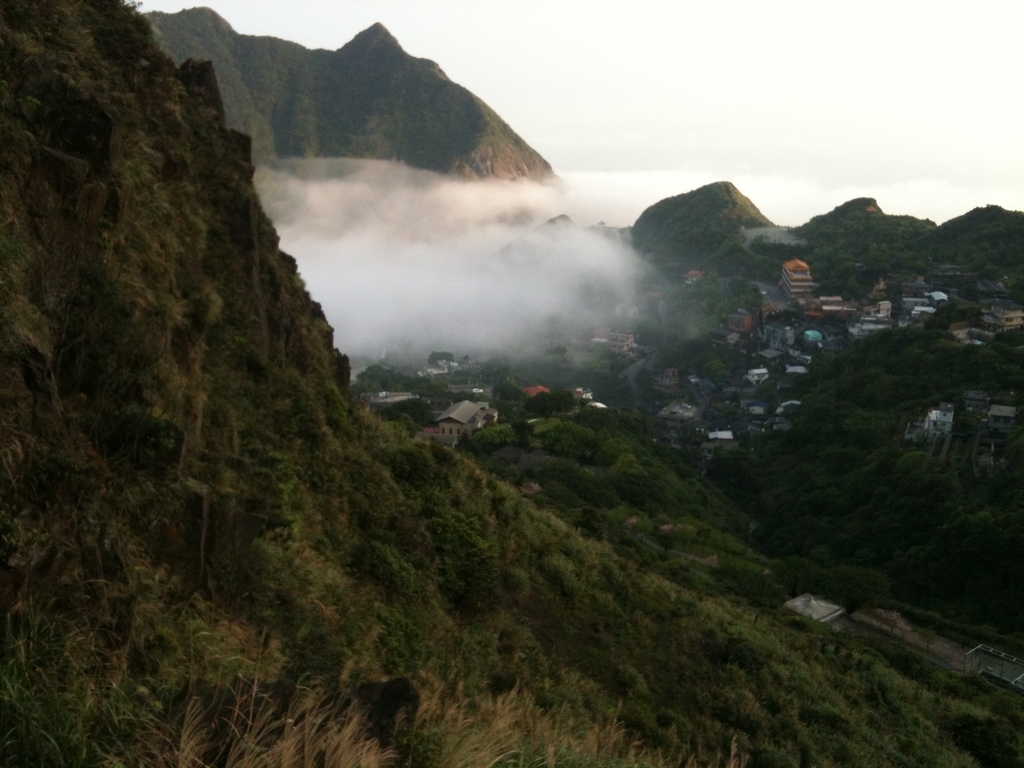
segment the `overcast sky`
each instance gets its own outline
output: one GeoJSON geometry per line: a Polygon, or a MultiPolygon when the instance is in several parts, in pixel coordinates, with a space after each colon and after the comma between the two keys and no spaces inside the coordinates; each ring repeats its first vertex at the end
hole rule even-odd
{"type": "MultiPolygon", "coordinates": [[[[279,36],[312,47],[337,49],[373,22],[381,21],[411,54],[436,60],[449,77],[479,95],[549,161],[575,192],[569,212],[584,223],[630,224],[646,205],[711,181],[732,180],[776,223],[796,225],[855,196],[874,196],[885,211],[944,220],[989,203],[1024,210],[1024,108],[1020,96],[1020,33],[1024,26],[1024,2],[789,2],[671,3],[628,0],[207,0],[239,33],[279,36]]],[[[195,4],[175,0],[144,0],[142,10],[176,11],[195,4]]]]}

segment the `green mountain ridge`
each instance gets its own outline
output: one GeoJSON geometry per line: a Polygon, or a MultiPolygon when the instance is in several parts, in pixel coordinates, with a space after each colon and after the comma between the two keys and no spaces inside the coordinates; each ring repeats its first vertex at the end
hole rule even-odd
{"type": "Polygon", "coordinates": [[[828,213],[813,217],[807,222],[794,230],[794,234],[807,239],[812,246],[825,246],[843,249],[856,256],[868,257],[871,244],[880,242],[891,245],[909,244],[936,227],[934,222],[905,215],[892,215],[884,213],[874,198],[856,198],[840,205],[828,213]]]}
{"type": "Polygon", "coordinates": [[[543,179],[552,176],[551,166],[521,139],[490,107],[463,87],[451,82],[435,62],[409,56],[382,24],[374,24],[337,51],[309,50],[298,44],[269,37],[238,35],[226,20],[208,8],[194,8],[171,14],[156,12],[147,14],[161,43],[178,63],[188,59],[213,60],[221,87],[228,125],[252,136],[256,161],[282,157],[350,157],[401,161],[414,167],[458,176],[543,179]]]}
{"type": "MultiPolygon", "coordinates": [[[[924,276],[953,264],[966,273],[993,280],[1006,280],[1020,290],[1024,285],[1024,214],[992,205],[976,209],[938,225],[929,220],[906,215],[887,215],[874,198],[858,198],[838,206],[830,212],[815,217],[792,231],[807,242],[802,246],[782,246],[755,242],[753,251],[780,261],[794,257],[805,259],[821,286],[821,292],[841,294],[850,298],[866,294],[881,275],[924,276]]],[[[966,298],[975,298],[974,279],[946,278],[954,282],[966,298]]]]}

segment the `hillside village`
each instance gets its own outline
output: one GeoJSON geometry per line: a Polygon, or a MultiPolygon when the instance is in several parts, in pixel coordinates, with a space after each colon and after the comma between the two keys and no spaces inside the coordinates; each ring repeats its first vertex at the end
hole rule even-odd
{"type": "MultiPolygon", "coordinates": [[[[772,431],[788,431],[802,405],[793,388],[809,373],[817,356],[838,353],[884,330],[930,327],[948,317],[943,326],[951,338],[964,345],[985,346],[1000,334],[1024,329],[1024,307],[1007,298],[1010,289],[951,264],[942,264],[931,273],[904,280],[885,274],[872,275],[870,292],[859,298],[823,294],[807,261],[795,258],[783,261],[776,282],[721,277],[705,270],[689,269],[676,278],[663,266],[652,289],[636,306],[623,308],[616,326],[596,328],[576,337],[554,336],[545,341],[544,356],[553,360],[549,373],[520,388],[527,397],[550,392],[554,369],[569,377],[586,370],[605,372],[604,391],[613,406],[635,405],[655,416],[654,439],[676,448],[690,447],[701,462],[709,461],[717,450],[744,445],[753,437],[772,431]],[[721,320],[687,343],[691,353],[697,344],[700,354],[680,358],[676,366],[656,368],[679,354],[662,345],[675,322],[666,305],[691,302],[708,284],[718,296],[716,308],[721,320]],[[746,305],[723,311],[739,286],[745,287],[746,305]],[[615,377],[630,387],[611,393],[606,383],[615,377]]],[[[374,412],[413,398],[432,414],[416,437],[453,446],[476,431],[499,421],[492,389],[512,372],[506,366],[497,376],[488,360],[437,352],[414,373],[417,391],[363,391],[360,398],[374,412]]],[[[938,403],[907,419],[901,430],[906,441],[926,445],[929,453],[943,462],[955,437],[971,442],[974,468],[979,477],[1002,467],[1006,436],[1016,422],[1016,402],[1010,393],[964,389],[959,403],[938,403]]],[[[561,377],[558,388],[572,391],[575,399],[600,408],[590,387],[578,386],[561,377]]],[[[787,243],[801,243],[790,235],[787,243]]]]}
{"type": "MultiPolygon", "coordinates": [[[[1024,327],[1024,307],[1005,297],[1010,293],[1004,284],[983,279],[952,264],[941,265],[933,274],[902,281],[883,274],[875,279],[870,293],[857,299],[820,294],[810,266],[801,259],[784,261],[777,283],[753,282],[761,296],[760,306],[739,308],[705,332],[706,342],[721,350],[719,359],[733,362],[726,375],[712,378],[681,366],[662,369],[651,380],[651,389],[663,396],[677,396],[658,410],[658,438],[677,445],[694,430],[707,436],[700,448],[702,458],[709,459],[716,449],[737,446],[741,437],[773,430],[788,430],[801,403],[787,394],[799,378],[805,376],[817,355],[838,352],[882,330],[924,326],[937,317],[969,316],[944,325],[949,335],[964,345],[986,345],[998,334],[1019,331],[1024,327]],[[964,282],[974,282],[972,301],[962,295],[964,282]]],[[[965,390],[961,410],[985,415],[967,432],[953,430],[954,404],[944,403],[906,425],[906,439],[925,443],[943,461],[955,433],[974,440],[975,469],[981,474],[999,466],[1006,435],[1013,426],[1017,409],[1003,401],[1011,394],[965,390]]],[[[713,278],[690,269],[681,278],[685,286],[713,278]]],[[[726,289],[730,280],[719,280],[726,289]]]]}

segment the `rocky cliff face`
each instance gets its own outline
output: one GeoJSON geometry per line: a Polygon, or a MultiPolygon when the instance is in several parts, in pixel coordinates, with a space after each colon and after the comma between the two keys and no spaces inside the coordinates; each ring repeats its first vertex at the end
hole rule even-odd
{"type": "MultiPolygon", "coordinates": [[[[0,110],[0,439],[4,470],[0,491],[0,608],[57,593],[72,601],[89,596],[77,588],[90,579],[103,579],[128,600],[128,549],[141,543],[192,587],[211,584],[211,572],[246,547],[265,525],[269,498],[251,482],[255,468],[242,455],[246,435],[257,423],[270,424],[248,377],[253,374],[289,400],[307,402],[311,430],[343,417],[336,402],[347,381],[347,360],[334,351],[332,331],[302,285],[293,260],[283,252],[253,190],[250,138],[226,127],[216,78],[209,63],[175,66],[154,44],[144,19],[118,1],[98,0],[58,10],[18,2],[4,8],[0,24],[2,84],[0,110]],[[222,495],[223,482],[238,483],[239,494],[222,495]]],[[[115,612],[126,606],[111,596],[102,610],[115,612]]]]}
{"type": "Polygon", "coordinates": [[[278,157],[351,157],[402,161],[411,166],[443,173],[484,178],[545,178],[552,175],[551,166],[481,100],[461,86],[451,82],[436,63],[408,55],[394,37],[379,23],[369,27],[338,51],[310,50],[280,39],[238,35],[227,22],[208,9],[192,9],[173,14],[154,13],[149,16],[163,45],[179,62],[189,58],[213,60],[222,86],[228,125],[253,136],[257,160],[278,157]]]}

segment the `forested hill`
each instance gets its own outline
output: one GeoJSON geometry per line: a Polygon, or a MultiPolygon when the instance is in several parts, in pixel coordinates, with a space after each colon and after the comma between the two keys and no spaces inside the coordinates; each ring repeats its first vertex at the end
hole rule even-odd
{"type": "Polygon", "coordinates": [[[898,595],[907,601],[938,609],[965,622],[991,625],[1006,631],[1024,632],[1024,573],[1018,556],[1024,544],[1024,513],[1022,509],[1024,429],[1019,425],[1005,436],[1005,467],[993,473],[975,471],[978,429],[985,414],[965,408],[965,391],[981,390],[996,404],[1020,407],[1024,381],[1024,356],[1018,335],[1004,332],[988,345],[964,345],[943,332],[944,312],[932,322],[939,327],[898,329],[876,334],[838,355],[817,355],[810,373],[787,395],[804,403],[789,432],[770,432],[749,451],[737,451],[718,460],[708,473],[736,492],[733,496],[758,514],[758,536],[768,551],[777,556],[803,555],[819,565],[871,566],[889,574],[898,595]],[[909,424],[918,422],[942,401],[954,405],[956,415],[952,442],[942,456],[926,443],[904,439],[909,424]]]}
{"type": "MultiPolygon", "coordinates": [[[[873,198],[858,198],[846,202],[829,212],[815,217],[795,230],[796,234],[806,239],[812,247],[829,247],[841,250],[853,257],[870,261],[874,256],[873,246],[906,247],[925,234],[935,229],[934,222],[909,216],[887,215],[873,198]]],[[[887,261],[872,265],[879,269],[889,268],[891,264],[887,261]]]]}
{"type": "Polygon", "coordinates": [[[256,160],[278,157],[350,157],[401,161],[414,167],[461,176],[540,179],[552,176],[552,167],[481,100],[466,89],[450,81],[435,62],[410,56],[381,24],[374,24],[337,51],[308,50],[298,44],[271,37],[255,37],[236,33],[226,21],[209,8],[193,8],[173,14],[155,12],[148,15],[161,43],[179,63],[188,59],[213,60],[222,89],[228,125],[253,137],[256,160]]]}
{"type": "Polygon", "coordinates": [[[724,271],[740,268],[744,255],[741,231],[743,227],[774,226],[732,183],[723,181],[707,185],[692,191],[664,199],[647,208],[635,222],[632,232],[634,246],[661,265],[685,268],[718,268],[724,271]]]}
{"type": "Polygon", "coordinates": [[[846,296],[861,296],[871,290],[872,283],[880,277],[895,274],[913,275],[927,273],[932,263],[929,253],[921,251],[918,245],[923,236],[935,230],[935,222],[904,215],[891,215],[884,212],[876,200],[871,198],[857,198],[844,203],[827,213],[812,217],[808,222],[793,231],[806,241],[806,245],[792,251],[794,257],[804,258],[821,287],[822,294],[840,294],[846,296]]]}
{"type": "Polygon", "coordinates": [[[999,280],[1009,272],[1019,279],[1024,276],[1024,212],[1007,210],[995,205],[976,208],[963,215],[945,222],[921,238],[916,245],[916,250],[923,254],[928,254],[937,263],[957,264],[965,269],[977,272],[980,277],[999,280]]]}
{"type": "Polygon", "coordinates": [[[750,246],[758,256],[770,261],[777,273],[777,265],[790,258],[801,258],[807,262],[823,294],[840,294],[850,299],[866,295],[880,278],[911,280],[939,272],[943,277],[943,284],[955,287],[965,299],[977,298],[976,279],[1005,282],[1018,302],[1024,295],[1024,214],[992,205],[976,209],[938,225],[927,219],[885,213],[874,198],[856,198],[810,220],[792,232],[805,242],[801,244],[785,245],[755,240],[750,246]]]}
{"type": "Polygon", "coordinates": [[[122,0],[6,0],[0,7],[0,691],[0,766],[331,766],[649,768],[685,765],[816,766],[1021,766],[1022,700],[978,680],[950,673],[886,642],[868,643],[784,612],[775,566],[728,533],[745,529],[742,516],[679,452],[654,442],[649,420],[633,412],[577,408],[571,392],[532,401],[535,418],[487,427],[469,443],[484,458],[489,441],[538,439],[558,457],[542,466],[542,491],[527,499],[517,475],[436,443],[415,442],[401,424],[366,413],[348,394],[348,364],[255,196],[249,138],[225,126],[214,70],[206,64],[177,66],[157,46],[147,20],[122,0]],[[396,675],[420,692],[419,716],[403,723],[390,751],[337,711],[357,687],[396,675]],[[258,679],[295,693],[290,705],[247,720],[260,702],[241,693],[258,679]],[[700,549],[699,563],[667,551],[683,544],[700,549]],[[220,701],[237,716],[229,723],[208,708],[220,701]],[[638,529],[664,548],[643,546],[638,529]]]}

